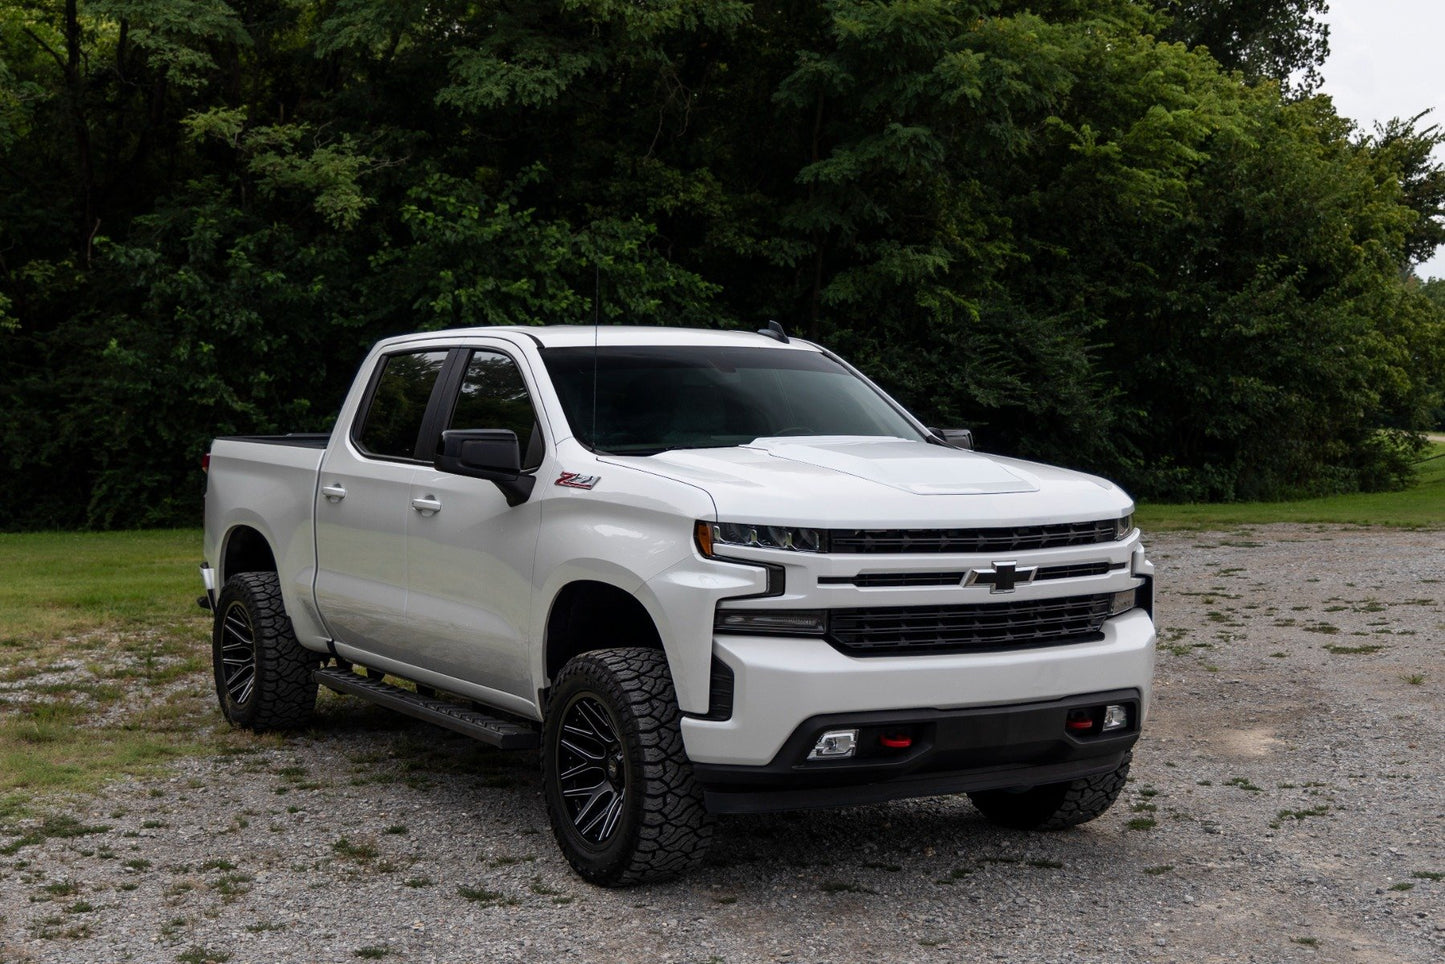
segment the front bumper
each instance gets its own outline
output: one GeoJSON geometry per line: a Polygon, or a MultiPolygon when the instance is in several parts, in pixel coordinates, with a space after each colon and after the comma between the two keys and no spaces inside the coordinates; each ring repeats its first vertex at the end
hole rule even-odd
{"type": "Polygon", "coordinates": [[[695,776],[703,786],[708,808],[715,813],[756,812],[871,803],[898,798],[1057,783],[1115,770],[1140,735],[1141,695],[1136,689],[1079,695],[1063,699],[1013,706],[937,711],[846,713],[812,717],[797,727],[771,762],[762,766],[694,765],[695,776]],[[1071,713],[1095,711],[1109,704],[1125,706],[1129,725],[1115,731],[1075,734],[1067,725],[1071,713]],[[857,729],[859,735],[857,756],[841,760],[808,760],[809,753],[821,733],[841,728],[857,729]],[[907,735],[908,746],[898,746],[898,737],[907,735]]]}
{"type": "Polygon", "coordinates": [[[915,710],[929,712],[1014,706],[1065,699],[1081,694],[1129,690],[1138,693],[1140,721],[1147,718],[1155,654],[1155,632],[1151,617],[1140,608],[1106,621],[1099,641],[984,653],[859,658],[847,656],[820,639],[790,637],[714,636],[714,655],[734,673],[733,713],[721,721],[684,716],[681,726],[687,752],[694,765],[764,767],[774,762],[785,742],[810,718],[915,710]]]}

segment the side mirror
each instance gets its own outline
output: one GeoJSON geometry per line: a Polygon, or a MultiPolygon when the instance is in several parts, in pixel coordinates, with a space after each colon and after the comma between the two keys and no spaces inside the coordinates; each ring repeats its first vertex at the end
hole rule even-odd
{"type": "Polygon", "coordinates": [[[934,436],[948,446],[963,450],[974,450],[973,432],[969,429],[936,429],[930,429],[934,436]]]}
{"type": "Polygon", "coordinates": [[[521,474],[521,454],[518,440],[514,431],[501,429],[482,429],[478,430],[447,430],[442,433],[434,463],[437,471],[493,481],[505,496],[509,505],[514,506],[526,501],[533,489],[535,476],[521,474]]]}

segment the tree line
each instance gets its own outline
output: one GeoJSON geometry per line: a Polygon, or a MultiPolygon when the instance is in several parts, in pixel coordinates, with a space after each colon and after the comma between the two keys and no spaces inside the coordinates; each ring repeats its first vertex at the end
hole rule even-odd
{"type": "Polygon", "coordinates": [[[845,353],[933,425],[971,425],[985,448],[1103,472],[1145,499],[1228,500],[1382,488],[1402,483],[1425,428],[1441,422],[1445,371],[1445,292],[1410,273],[1445,239],[1445,175],[1430,153],[1445,137],[1422,116],[1362,132],[1316,91],[1327,42],[1320,0],[528,0],[2,0],[0,25],[0,528],[194,524],[203,488],[198,462],[212,435],[326,429],[366,347],[388,333],[466,325],[588,323],[622,323],[756,328],[771,319],[845,353]]]}

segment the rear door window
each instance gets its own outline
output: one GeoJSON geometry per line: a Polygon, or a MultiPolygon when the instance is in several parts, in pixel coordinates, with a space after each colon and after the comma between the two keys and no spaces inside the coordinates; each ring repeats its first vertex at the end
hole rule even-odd
{"type": "Polygon", "coordinates": [[[448,355],[444,349],[391,355],[386,357],[371,394],[367,410],[352,439],[365,454],[378,458],[415,460],[419,436],[430,399],[448,355]]]}

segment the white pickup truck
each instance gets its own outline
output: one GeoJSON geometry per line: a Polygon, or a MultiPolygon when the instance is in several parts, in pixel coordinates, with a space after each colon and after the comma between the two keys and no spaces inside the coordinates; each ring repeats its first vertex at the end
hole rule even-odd
{"type": "Polygon", "coordinates": [[[369,353],[330,435],[216,438],[208,457],[202,602],[212,610],[215,685],[226,718],[239,726],[275,730],[305,723],[321,683],[503,747],[539,748],[546,806],[560,847],[579,874],[597,884],[622,885],[674,876],[703,858],[716,814],[866,803],[964,791],[987,818],[1010,827],[1059,829],[1098,817],[1119,795],[1149,702],[1155,648],[1151,572],[1126,493],[1099,477],[955,448],[968,433],[931,431],[838,356],[772,328],[758,333],[615,327],[479,328],[391,337],[369,353]]]}

